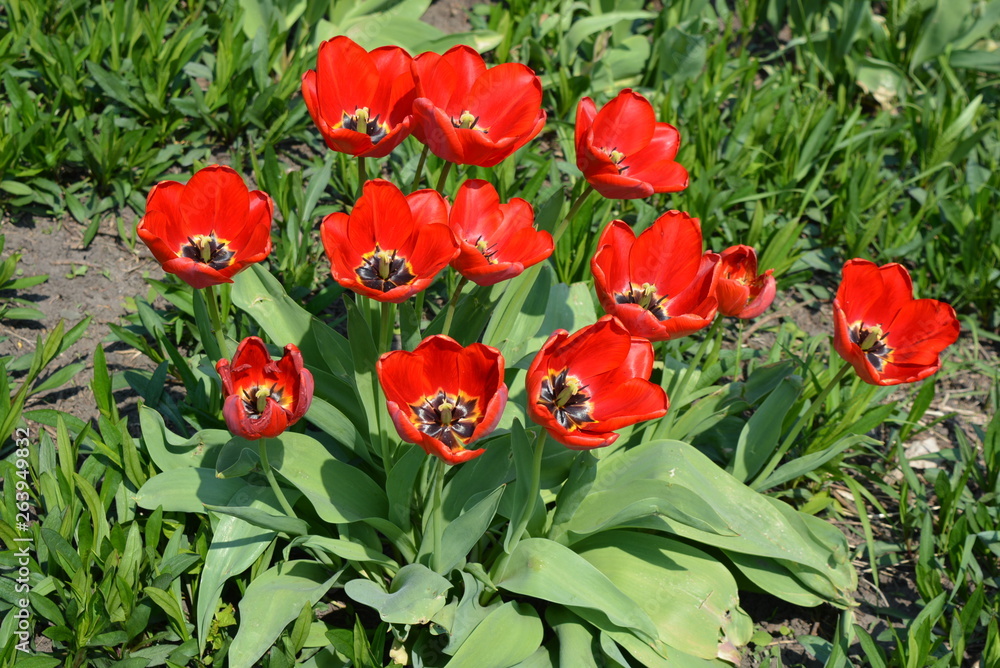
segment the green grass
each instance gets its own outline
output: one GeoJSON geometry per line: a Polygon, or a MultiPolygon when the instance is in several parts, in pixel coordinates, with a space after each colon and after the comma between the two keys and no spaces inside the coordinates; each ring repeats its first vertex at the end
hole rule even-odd
{"type": "MultiPolygon", "coordinates": [[[[691,186],[682,193],[626,203],[622,215],[640,229],[669,207],[700,217],[710,247],[754,244],[782,284],[814,299],[828,299],[844,258],[902,262],[911,270],[918,296],[949,301],[963,317],[963,327],[987,342],[998,340],[1000,289],[1000,10],[996,2],[923,3],[907,0],[879,3],[779,0],[711,4],[705,0],[674,2],[658,13],[636,0],[513,2],[474,8],[475,34],[495,46],[493,61],[525,61],[542,76],[549,115],[543,150],[530,150],[492,170],[469,169],[467,176],[493,179],[504,198],[517,194],[534,203],[540,226],[552,228],[571,197],[573,117],[579,97],[590,94],[600,105],[627,85],[650,97],[660,119],[678,126],[684,142],[678,159],[691,173],[691,186]]],[[[347,159],[327,153],[297,93],[302,72],[313,64],[317,41],[367,18],[357,3],[213,1],[112,2],[0,0],[0,204],[10,216],[69,215],[85,227],[88,244],[104,221],[130,207],[140,214],[150,185],[173,174],[184,181],[198,166],[218,160],[232,164],[274,197],[278,213],[272,268],[291,295],[319,313],[340,295],[316,264],[323,253],[315,230],[321,216],[351,202],[357,179],[347,159]]],[[[55,658],[24,665],[125,665],[132,658],[198,665],[192,613],[205,556],[215,529],[205,515],[138,512],[132,495],[156,470],[115,409],[113,390],[131,388],[178,426],[219,427],[210,372],[198,359],[197,298],[172,280],[151,283],[150,294],[113,334],[154,361],[156,371],[110,377],[99,352],[92,386],[102,415],[95,427],[45,409],[24,415],[54,433],[39,432],[30,462],[38,520],[32,604],[56,646],[55,658]],[[168,375],[183,382],[188,396],[179,403],[162,391],[168,375]],[[172,304],[166,312],[150,305],[157,294],[172,304]]],[[[908,465],[902,446],[927,427],[934,383],[895,395],[856,384],[839,389],[802,433],[809,447],[791,451],[774,479],[745,478],[811,514],[860,522],[861,541],[853,557],[870,562],[873,573],[912,568],[921,612],[880,611],[899,627],[872,639],[846,612],[834,635],[815,645],[831,666],[851,664],[847,651],[875,666],[961,666],[963,653],[1000,664],[998,583],[1000,550],[1000,423],[996,417],[970,434],[954,429],[958,448],[922,474],[908,465]],[[834,489],[847,489],[856,503],[845,505],[834,489]],[[880,443],[856,437],[876,430],[880,443]]],[[[718,366],[672,402],[689,413],[676,430],[726,467],[747,410],[763,410],[772,384],[765,363],[789,358],[805,389],[775,419],[788,428],[834,372],[822,361],[828,335],[811,336],[791,322],[774,328],[775,344],[749,362],[766,391],[730,395],[734,358],[723,349],[718,366]]],[[[0,359],[4,480],[15,480],[10,436],[29,397],[64,384],[79,368],[44,370],[87,326],[86,320],[66,332],[58,328],[28,356],[0,359]]],[[[274,542],[228,584],[207,641],[215,665],[222,665],[233,637],[233,605],[279,553],[274,542]]],[[[554,260],[559,277],[572,282],[589,277],[588,257],[612,206],[593,199],[579,213],[592,226],[575,227],[554,260]]],[[[287,666],[317,641],[307,612],[284,633],[266,665],[287,666]]],[[[342,653],[358,657],[385,644],[385,629],[359,623],[335,638],[342,653]]],[[[384,165],[395,181],[410,183],[420,147],[410,139],[384,165]]],[[[0,266],[0,290],[28,287],[34,278],[15,278],[16,254],[0,266]]],[[[18,304],[4,302],[0,317],[39,317],[18,304]]],[[[0,527],[6,545],[14,534],[8,497],[0,527]]],[[[997,377],[990,364],[962,362],[961,370],[997,377]]],[[[417,50],[427,39],[399,29],[400,42],[417,50]]],[[[385,2],[409,19],[421,3],[385,2]]],[[[681,341],[666,348],[678,360],[697,346],[681,341]]],[[[1000,398],[1000,382],[983,401],[994,417],[1000,398]]],[[[13,592],[2,590],[0,610],[13,610],[13,592]]],[[[7,663],[15,656],[10,641],[0,654],[7,663]]],[[[121,229],[122,241],[134,246],[133,231],[121,229]]]]}

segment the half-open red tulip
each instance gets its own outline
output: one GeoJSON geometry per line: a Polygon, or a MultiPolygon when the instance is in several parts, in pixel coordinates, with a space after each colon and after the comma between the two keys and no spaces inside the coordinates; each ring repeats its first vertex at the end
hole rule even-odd
{"type": "Polygon", "coordinates": [[[442,55],[430,52],[421,54],[413,60],[412,70],[416,86],[414,135],[437,156],[456,164],[471,164],[487,167],[494,166],[536,136],[545,124],[546,114],[541,108],[542,92],[540,80],[530,68],[518,63],[501,64],[488,69],[480,54],[468,46],[458,45],[442,55]]]}
{"type": "Polygon", "coordinates": [[[331,149],[359,157],[385,157],[411,132],[414,85],[410,70],[411,56],[398,46],[379,47],[369,53],[346,36],[339,36],[320,44],[316,70],[309,70],[303,75],[302,94],[311,117],[331,149]]]}
{"type": "Polygon", "coordinates": [[[509,203],[502,204],[494,187],[485,180],[467,180],[460,186],[450,213],[449,223],[460,245],[460,254],[450,263],[459,273],[481,286],[489,286],[518,275],[526,268],[546,259],[554,251],[551,233],[534,229],[534,213],[530,203],[520,198],[512,198],[509,203]]]}
{"type": "Polygon", "coordinates": [[[243,180],[236,171],[227,166],[211,165],[200,170],[185,184],[173,181],[161,181],[149,192],[145,214],[137,227],[137,233],[166,272],[174,274],[196,289],[232,281],[232,277],[252,263],[261,262],[272,251],[270,234],[274,205],[270,196],[259,190],[249,191],[243,180]]]}
{"type": "Polygon", "coordinates": [[[646,98],[630,89],[625,89],[598,111],[592,98],[584,97],[578,105],[575,129],[577,164],[589,183],[604,197],[615,199],[645,198],[655,193],[675,192],[685,189],[688,184],[688,174],[685,168],[674,161],[680,146],[680,135],[676,128],[666,123],[656,122],[653,107],[646,98]]]}
{"type": "Polygon", "coordinates": [[[229,430],[239,436],[252,440],[277,436],[300,419],[307,411],[313,399],[314,382],[312,374],[304,368],[301,353],[292,343],[285,346],[283,356],[277,361],[272,360],[262,340],[252,335],[240,343],[231,362],[226,359],[219,360],[216,367],[221,379],[225,398],[223,414],[229,430]]]}
{"type": "Polygon", "coordinates": [[[394,351],[383,354],[377,363],[377,374],[385,394],[389,413],[401,438],[418,445],[427,453],[438,457],[450,464],[462,463],[482,454],[486,450],[467,447],[492,432],[499,421],[507,401],[508,389],[504,382],[504,358],[497,349],[478,343],[465,347],[445,335],[435,335],[424,340],[412,352],[394,351]]]}
{"type": "Polygon", "coordinates": [[[776,282],[771,268],[758,275],[758,264],[755,249],[745,245],[738,245],[725,249],[720,256],[720,273],[716,289],[716,295],[718,299],[718,311],[725,316],[748,319],[757,317],[772,304],[776,293],[776,282]]]}
{"type": "Polygon", "coordinates": [[[398,303],[427,288],[438,273],[448,265],[460,251],[448,225],[448,207],[442,196],[433,190],[420,190],[405,196],[393,183],[378,179],[365,182],[361,196],[350,214],[332,213],[323,220],[321,227],[321,239],[330,261],[333,278],[341,285],[378,301],[398,303]]]}
{"type": "Polygon", "coordinates": [[[653,367],[653,348],[647,339],[631,336],[618,320],[604,315],[599,321],[570,335],[564,330],[557,330],[540,349],[529,368],[526,380],[528,413],[532,420],[545,428],[553,438],[572,449],[588,449],[610,445],[618,438],[617,429],[642,421],[664,416],[669,404],[664,389],[648,380],[653,367]]]}
{"type": "Polygon", "coordinates": [[[833,303],[835,332],[834,347],[841,356],[852,365],[861,379],[870,384],[886,386],[919,381],[936,372],[941,366],[940,353],[959,338],[959,326],[954,310],[949,304],[931,299],[914,299],[910,276],[903,266],[892,262],[881,267],[864,259],[851,259],[844,264],[842,280],[833,303]]]}
{"type": "Polygon", "coordinates": [[[670,211],[661,216],[637,238],[631,228],[623,220],[612,221],[601,235],[596,253],[591,263],[597,295],[605,311],[621,320],[632,334],[654,341],[679,338],[693,333],[711,324],[717,310],[716,285],[719,262],[718,253],[703,253],[700,221],[680,211],[670,211]]]}

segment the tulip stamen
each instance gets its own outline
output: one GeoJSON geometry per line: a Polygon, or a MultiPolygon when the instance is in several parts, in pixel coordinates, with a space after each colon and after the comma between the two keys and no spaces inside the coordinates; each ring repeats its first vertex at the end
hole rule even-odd
{"type": "Polygon", "coordinates": [[[627,156],[618,150],[616,146],[610,149],[605,148],[601,150],[608,155],[612,162],[617,166],[619,174],[620,174],[627,170],[629,165],[621,166],[621,164],[627,156]]]}
{"type": "Polygon", "coordinates": [[[385,292],[401,285],[409,284],[415,277],[409,264],[405,258],[398,256],[398,251],[394,250],[390,251],[382,250],[377,244],[375,250],[368,254],[364,255],[362,265],[354,269],[364,286],[385,292]]]}
{"type": "Polygon", "coordinates": [[[631,285],[626,293],[615,293],[615,301],[619,304],[636,304],[653,314],[660,322],[669,319],[666,307],[666,303],[669,299],[667,295],[661,297],[657,295],[655,284],[645,283],[641,286],[631,285]]]}
{"type": "Polygon", "coordinates": [[[194,235],[188,237],[188,243],[183,245],[178,253],[179,257],[185,257],[207,265],[213,269],[220,270],[232,264],[235,258],[235,253],[227,248],[228,240],[219,240],[213,232],[207,235],[194,235]]]}
{"type": "Polygon", "coordinates": [[[380,115],[376,114],[373,119],[370,116],[370,111],[368,107],[356,108],[353,115],[348,114],[345,110],[342,115],[341,127],[368,135],[371,139],[372,143],[376,144],[387,136],[389,129],[388,122],[379,122],[380,115]]]}
{"type": "Polygon", "coordinates": [[[890,361],[893,350],[885,342],[890,332],[883,333],[880,325],[875,325],[870,328],[859,322],[851,326],[849,330],[849,337],[852,343],[857,344],[868,360],[877,371],[882,371],[885,362],[890,361]]]}
{"type": "Polygon", "coordinates": [[[477,398],[467,398],[462,395],[450,395],[439,389],[435,395],[422,398],[419,404],[409,405],[413,412],[410,419],[417,429],[440,441],[453,450],[462,450],[473,435],[476,425],[482,420],[478,408],[477,398]]]}
{"type": "Polygon", "coordinates": [[[498,262],[494,257],[497,252],[496,248],[497,244],[495,243],[488,245],[486,240],[480,236],[475,243],[477,249],[489,263],[494,264],[498,262]]]}
{"type": "Polygon", "coordinates": [[[581,429],[586,424],[596,422],[591,416],[592,407],[589,394],[585,391],[587,386],[582,384],[578,378],[568,375],[567,368],[557,372],[550,370],[548,376],[542,380],[538,403],[544,406],[553,414],[560,425],[567,430],[581,429]]]}
{"type": "Polygon", "coordinates": [[[455,128],[462,129],[475,129],[485,134],[488,133],[488,128],[480,127],[478,124],[480,117],[473,114],[469,110],[464,110],[458,119],[452,118],[452,123],[455,128]]]}
{"type": "Polygon", "coordinates": [[[266,386],[264,385],[258,385],[245,388],[241,391],[243,404],[250,419],[258,419],[265,412],[267,405],[267,400],[270,399],[283,406],[287,405],[290,401],[290,397],[284,397],[283,388],[279,388],[275,385],[266,386]]]}

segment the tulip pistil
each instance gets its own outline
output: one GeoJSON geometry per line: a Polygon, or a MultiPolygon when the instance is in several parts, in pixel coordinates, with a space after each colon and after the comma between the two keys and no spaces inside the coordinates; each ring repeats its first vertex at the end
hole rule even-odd
{"type": "Polygon", "coordinates": [[[558,372],[550,370],[548,376],[542,380],[538,403],[544,406],[553,414],[560,425],[567,430],[580,429],[586,424],[596,422],[591,416],[591,404],[589,394],[585,392],[587,386],[582,384],[577,377],[569,376],[566,368],[558,372]]]}
{"type": "Polygon", "coordinates": [[[610,149],[602,149],[610,158],[617,167],[620,175],[622,173],[628,169],[628,165],[621,166],[621,164],[627,156],[614,147],[610,149]]]}
{"type": "Polygon", "coordinates": [[[857,344],[868,360],[877,371],[882,371],[884,363],[889,360],[893,351],[885,342],[890,332],[883,333],[880,325],[875,325],[870,328],[859,322],[851,326],[849,332],[849,337],[852,343],[857,344]]]}
{"type": "Polygon", "coordinates": [[[477,399],[447,394],[441,389],[435,395],[422,398],[420,403],[410,406],[412,413],[411,421],[417,429],[440,441],[453,450],[464,450],[464,444],[470,440],[481,417],[477,408],[477,399]]]}
{"type": "Polygon", "coordinates": [[[227,248],[228,240],[221,240],[217,238],[214,232],[207,235],[196,235],[188,237],[188,243],[182,246],[178,255],[205,264],[216,270],[221,270],[231,265],[235,257],[235,253],[227,248]]]}
{"type": "Polygon", "coordinates": [[[631,285],[627,292],[615,294],[615,301],[619,304],[637,304],[654,315],[660,322],[669,319],[665,305],[668,300],[668,296],[657,297],[655,284],[645,283],[641,286],[631,285]]]}
{"type": "Polygon", "coordinates": [[[247,413],[250,419],[258,419],[265,412],[267,405],[267,400],[271,399],[280,405],[284,405],[288,401],[283,401],[283,389],[279,388],[274,385],[269,386],[257,385],[242,390],[242,399],[247,413]]]}
{"type": "Polygon", "coordinates": [[[478,123],[480,117],[473,114],[469,110],[464,110],[460,116],[456,119],[452,117],[452,123],[455,128],[464,129],[475,129],[485,134],[488,132],[488,128],[479,127],[478,123]]]}
{"type": "Polygon", "coordinates": [[[363,133],[369,136],[373,144],[376,144],[387,136],[389,130],[388,123],[384,122],[379,123],[380,115],[376,114],[373,119],[370,116],[370,111],[368,107],[356,108],[353,116],[343,111],[341,126],[345,129],[363,133]]]}
{"type": "Polygon", "coordinates": [[[356,268],[355,271],[361,280],[362,284],[369,288],[386,292],[401,285],[409,284],[415,277],[405,258],[398,256],[396,251],[384,251],[377,244],[375,250],[371,253],[364,255],[362,265],[356,268]]]}

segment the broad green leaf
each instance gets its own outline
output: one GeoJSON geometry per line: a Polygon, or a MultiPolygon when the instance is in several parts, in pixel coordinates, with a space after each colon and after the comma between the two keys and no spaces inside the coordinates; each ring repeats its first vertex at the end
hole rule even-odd
{"type": "MultiPolygon", "coordinates": [[[[283,515],[276,515],[257,508],[241,506],[226,506],[206,505],[206,509],[221,515],[228,515],[242,520],[254,526],[271,531],[287,533],[292,536],[305,535],[309,530],[308,524],[303,520],[283,515]]],[[[286,497],[290,504],[294,504],[295,500],[300,495],[295,491],[290,490],[285,492],[286,497]]]]}
{"type": "Polygon", "coordinates": [[[775,452],[779,447],[784,419],[801,389],[801,381],[794,377],[789,377],[782,380],[746,423],[741,431],[732,462],[732,474],[736,479],[744,482],[753,477],[775,452]]]}
{"type": "Polygon", "coordinates": [[[708,659],[719,657],[738,664],[739,658],[738,649],[747,643],[752,633],[752,620],[740,609],[736,582],[729,570],[715,558],[687,544],[661,536],[630,531],[617,530],[604,532],[574,545],[576,551],[606,576],[653,620],[662,641],[686,653],[708,659]]]}
{"type": "MultiPolygon", "coordinates": [[[[223,515],[216,526],[201,573],[196,604],[196,612],[199,646],[204,650],[210,626],[216,610],[216,604],[223,587],[228,579],[241,573],[252,565],[263,552],[276,535],[275,531],[258,527],[231,515],[223,515]]],[[[222,505],[241,506],[263,510],[268,509],[280,512],[277,500],[269,488],[248,485],[242,481],[233,481],[242,483],[243,487],[222,505]]]]}
{"type": "MultiPolygon", "coordinates": [[[[346,378],[347,372],[342,360],[350,360],[350,349],[346,339],[315,318],[307,311],[288,296],[281,285],[259,262],[235,277],[232,292],[233,303],[253,317],[258,324],[276,344],[283,345],[293,343],[301,350],[306,366],[312,369],[322,364],[332,373],[346,378]]],[[[320,383],[317,377],[317,388],[320,383]]]]}
{"type": "Polygon", "coordinates": [[[163,471],[193,467],[214,467],[218,453],[224,444],[233,437],[227,430],[204,430],[187,439],[177,435],[167,429],[161,415],[153,409],[143,406],[139,411],[143,445],[158,468],[163,471]]]}
{"type": "Polygon", "coordinates": [[[248,484],[241,479],[217,479],[215,470],[206,468],[179,468],[169,470],[152,477],[135,493],[134,500],[139,507],[152,510],[160,506],[167,512],[182,512],[205,513],[205,504],[218,505],[226,505],[233,496],[248,484]]]}
{"type": "Polygon", "coordinates": [[[372,518],[386,518],[388,511],[388,503],[383,489],[357,467],[349,465],[334,458],[320,442],[304,434],[285,432],[276,438],[267,440],[268,457],[273,468],[307,497],[320,517],[327,522],[345,523],[372,518]]]}
{"type": "Polygon", "coordinates": [[[564,608],[555,605],[546,607],[545,614],[546,622],[555,633],[559,643],[560,668],[599,668],[595,658],[594,631],[580,618],[564,608]]]}
{"type": "Polygon", "coordinates": [[[544,629],[535,609],[528,604],[510,601],[495,610],[477,626],[447,664],[447,668],[505,668],[516,665],[530,656],[540,647],[543,637],[544,629]]]}
{"type": "Polygon", "coordinates": [[[482,338],[483,343],[499,349],[509,364],[513,364],[519,357],[524,355],[523,342],[535,335],[545,320],[548,298],[552,283],[555,281],[553,272],[547,263],[539,263],[525,270],[522,274],[507,282],[502,296],[495,306],[482,338]]]}
{"type": "Polygon", "coordinates": [[[234,668],[250,668],[273,644],[287,624],[298,617],[304,606],[314,606],[327,592],[339,576],[317,562],[300,560],[281,563],[264,572],[250,583],[239,604],[240,618],[239,629],[229,649],[228,664],[234,668]]]}
{"type": "Polygon", "coordinates": [[[447,573],[461,561],[484,535],[491,525],[505,487],[500,486],[445,527],[441,539],[441,553],[432,554],[432,563],[438,573],[447,573]]]}
{"type": "Polygon", "coordinates": [[[349,561],[377,563],[392,570],[398,570],[398,564],[392,559],[366,546],[353,541],[322,536],[309,535],[296,538],[291,542],[290,546],[314,547],[349,561]]]}
{"type": "Polygon", "coordinates": [[[544,538],[527,538],[519,542],[507,562],[496,584],[499,588],[518,594],[534,597],[573,608],[585,608],[603,613],[613,624],[634,630],[651,639],[657,638],[657,628],[647,614],[642,610],[605,575],[569,548],[544,538]]]}
{"type": "Polygon", "coordinates": [[[703,498],[733,533],[726,535],[701,530],[664,515],[654,515],[630,522],[631,526],[667,530],[690,540],[730,551],[777,559],[810,590],[831,601],[845,604],[851,600],[850,593],[856,586],[857,576],[849,561],[847,541],[834,526],[796,511],[784,503],[755,492],[735,479],[690,445],[676,441],[651,441],[627,450],[619,451],[601,461],[591,494],[625,488],[651,480],[667,481],[703,498]]]}
{"type": "Polygon", "coordinates": [[[449,581],[421,564],[409,564],[400,569],[390,585],[388,593],[372,580],[360,578],[346,582],[344,589],[346,594],[355,601],[377,610],[382,620],[394,624],[425,624],[445,605],[447,592],[451,587],[449,581]]]}

